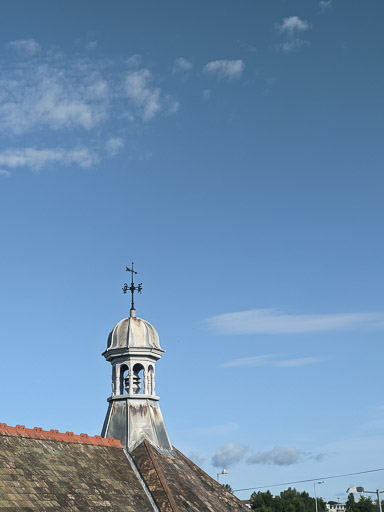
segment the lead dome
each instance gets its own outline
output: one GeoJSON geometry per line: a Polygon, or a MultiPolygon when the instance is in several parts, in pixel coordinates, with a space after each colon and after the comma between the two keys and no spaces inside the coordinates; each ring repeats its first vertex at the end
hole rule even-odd
{"type": "Polygon", "coordinates": [[[107,348],[107,352],[114,349],[145,348],[153,348],[161,350],[158,333],[154,327],[148,322],[135,316],[130,316],[132,317],[122,319],[111,331],[108,337],[107,348]]]}

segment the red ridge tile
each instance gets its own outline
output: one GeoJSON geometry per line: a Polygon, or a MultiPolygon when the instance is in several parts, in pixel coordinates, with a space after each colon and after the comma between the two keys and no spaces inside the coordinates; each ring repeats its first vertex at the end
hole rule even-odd
{"type": "Polygon", "coordinates": [[[100,436],[90,436],[87,434],[76,435],[72,432],[61,433],[57,430],[53,429],[46,431],[39,427],[34,427],[33,429],[29,429],[22,425],[17,425],[14,427],[9,426],[5,423],[0,423],[0,435],[7,436],[13,436],[38,439],[46,440],[50,440],[62,442],[94,445],[101,446],[108,446],[122,448],[120,441],[113,438],[103,438],[100,436]]]}

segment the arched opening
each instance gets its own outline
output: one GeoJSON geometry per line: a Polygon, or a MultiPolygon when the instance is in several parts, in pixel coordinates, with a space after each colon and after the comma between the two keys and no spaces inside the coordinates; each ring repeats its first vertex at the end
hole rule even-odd
{"type": "Polygon", "coordinates": [[[133,393],[136,394],[144,394],[144,368],[142,364],[138,363],[136,363],[133,368],[133,393]]]}
{"type": "Polygon", "coordinates": [[[129,373],[128,366],[124,364],[120,366],[119,390],[119,394],[122,395],[126,394],[126,390],[128,392],[127,388],[128,374],[129,373]]]}
{"type": "Polygon", "coordinates": [[[148,374],[147,378],[148,382],[148,394],[153,395],[155,394],[155,390],[154,373],[154,369],[152,365],[151,364],[148,368],[148,374]]]}

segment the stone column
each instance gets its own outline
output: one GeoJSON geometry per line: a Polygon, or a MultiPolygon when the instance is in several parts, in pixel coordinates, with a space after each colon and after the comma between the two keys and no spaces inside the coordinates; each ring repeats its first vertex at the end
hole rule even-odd
{"type": "Polygon", "coordinates": [[[133,369],[131,364],[129,367],[129,393],[130,395],[134,394],[133,377],[133,369]]]}
{"type": "Polygon", "coordinates": [[[152,395],[153,395],[157,394],[155,392],[155,371],[153,368],[153,371],[151,373],[151,389],[152,395]]]}
{"type": "Polygon", "coordinates": [[[118,385],[116,375],[116,365],[113,365],[112,368],[112,396],[116,396],[118,393],[118,385]]]}
{"type": "Polygon", "coordinates": [[[144,368],[144,387],[144,393],[145,395],[149,394],[149,380],[148,369],[144,368]]]}

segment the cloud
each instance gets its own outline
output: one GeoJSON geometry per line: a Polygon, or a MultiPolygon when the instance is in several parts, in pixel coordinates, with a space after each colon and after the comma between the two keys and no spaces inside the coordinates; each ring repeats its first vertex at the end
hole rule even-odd
{"type": "Polygon", "coordinates": [[[301,49],[302,48],[311,46],[309,41],[296,38],[285,42],[278,45],[278,48],[282,50],[285,53],[292,53],[301,49]]]}
{"type": "Polygon", "coordinates": [[[226,468],[234,465],[241,461],[244,456],[248,450],[247,446],[240,444],[229,443],[217,449],[215,454],[212,459],[212,463],[215,467],[226,468]]]}
{"type": "MultiPolygon", "coordinates": [[[[78,129],[89,131],[106,124],[108,120],[122,119],[124,110],[127,110],[127,98],[132,109],[131,118],[147,121],[152,119],[160,113],[173,114],[177,112],[179,103],[155,85],[151,70],[144,68],[137,70],[121,70],[122,64],[111,60],[105,61],[95,59],[68,59],[57,52],[41,52],[37,61],[32,62],[27,58],[7,66],[3,66],[0,71],[0,131],[19,135],[32,131],[48,129],[56,131],[78,129]]],[[[126,66],[137,66],[141,60],[141,56],[135,54],[126,61],[126,66]]],[[[8,43],[13,45],[21,41],[8,43]]]]}
{"type": "Polygon", "coordinates": [[[215,74],[220,79],[226,79],[231,80],[240,78],[245,68],[244,61],[240,60],[220,60],[212,61],[206,64],[203,69],[204,72],[210,74],[215,74]]]}
{"type": "Polygon", "coordinates": [[[318,314],[289,314],[283,311],[275,309],[257,309],[246,311],[229,313],[215,316],[205,321],[206,326],[215,332],[221,334],[288,334],[317,332],[352,329],[384,328],[384,313],[362,313],[330,314],[326,315],[318,314]]]}
{"type": "Polygon", "coordinates": [[[309,22],[300,18],[297,16],[292,16],[283,18],[282,22],[278,25],[279,32],[287,33],[291,36],[296,32],[300,32],[308,30],[311,26],[309,22]]]}
{"type": "Polygon", "coordinates": [[[138,67],[141,65],[142,61],[142,56],[139,54],[135,54],[126,59],[126,65],[129,67],[138,67]]]}
{"type": "Polygon", "coordinates": [[[8,171],[3,169],[0,169],[0,176],[8,177],[12,174],[8,171]]]}
{"type": "Polygon", "coordinates": [[[322,12],[324,12],[327,10],[332,8],[333,7],[333,3],[332,0],[321,0],[319,3],[319,5],[321,9],[322,12]]]}
{"type": "Polygon", "coordinates": [[[272,450],[264,452],[259,452],[247,458],[247,464],[266,464],[282,466],[286,466],[304,462],[309,460],[313,460],[318,462],[324,459],[324,454],[313,454],[308,452],[304,452],[293,446],[275,446],[272,450]]]}
{"type": "Polygon", "coordinates": [[[308,21],[304,20],[297,16],[290,16],[283,19],[280,24],[277,24],[277,28],[279,32],[286,35],[288,39],[284,42],[277,45],[277,48],[287,54],[292,53],[306,47],[310,47],[310,42],[296,37],[296,33],[307,31],[311,26],[308,21]]]}
{"type": "Polygon", "coordinates": [[[264,452],[259,452],[247,458],[247,464],[263,464],[283,466],[291,465],[311,460],[318,462],[324,459],[324,454],[315,454],[307,452],[304,452],[293,446],[275,446],[272,450],[264,452]]]}
{"type": "Polygon", "coordinates": [[[244,367],[257,367],[264,366],[285,368],[289,368],[305,366],[316,363],[323,362],[325,358],[315,357],[283,358],[282,356],[274,354],[266,354],[264,355],[255,356],[244,358],[234,359],[220,365],[221,368],[244,367]]]}
{"type": "Polygon", "coordinates": [[[109,139],[108,139],[105,145],[107,151],[109,155],[113,157],[120,153],[122,149],[123,149],[125,144],[123,139],[118,137],[113,137],[109,139]]]}
{"type": "MultiPolygon", "coordinates": [[[[142,123],[152,120],[157,116],[176,114],[180,104],[157,85],[157,81],[148,68],[137,69],[143,58],[135,54],[125,61],[119,59],[99,58],[84,50],[85,56],[68,57],[57,49],[44,50],[34,39],[8,42],[8,47],[18,51],[18,59],[7,60],[0,68],[0,133],[2,137],[2,150],[0,154],[2,165],[11,167],[24,166],[37,169],[53,164],[69,165],[73,163],[82,167],[88,167],[98,161],[99,156],[88,148],[91,139],[93,147],[105,148],[105,152],[100,151],[100,155],[114,156],[124,148],[124,140],[110,134],[126,132],[127,123],[131,134],[140,133],[142,123]],[[12,148],[7,148],[7,136],[12,142],[12,148]],[[37,140],[44,141],[44,146],[38,146],[37,140]],[[66,142],[66,149],[62,148],[63,136],[66,142]]],[[[90,41],[87,46],[95,47],[96,41],[90,41]]]]}
{"type": "Polygon", "coordinates": [[[93,49],[97,48],[98,44],[99,43],[95,40],[93,41],[91,41],[87,42],[86,47],[89,49],[93,49]]]}
{"type": "Polygon", "coordinates": [[[276,361],[271,365],[273,366],[287,368],[289,368],[305,366],[321,362],[324,362],[324,358],[316,357],[303,357],[299,358],[295,358],[276,361]]]}
{"type": "Polygon", "coordinates": [[[0,72],[0,130],[5,131],[10,131],[16,134],[21,134],[36,128],[48,128],[54,130],[77,128],[89,130],[98,125],[107,118],[108,92],[108,85],[98,72],[78,67],[65,69],[57,65],[44,63],[39,65],[26,64],[11,72],[0,72]]]}
{"type": "Polygon", "coordinates": [[[82,147],[70,150],[61,148],[49,149],[40,149],[29,147],[18,149],[10,149],[0,152],[0,165],[5,165],[11,168],[24,167],[29,167],[35,170],[39,170],[46,166],[54,164],[69,165],[74,163],[86,169],[98,161],[97,155],[93,154],[89,149],[82,147]]]}
{"type": "Polygon", "coordinates": [[[162,111],[166,111],[168,113],[175,113],[178,109],[178,103],[172,100],[170,96],[164,96],[160,88],[152,85],[152,74],[149,69],[144,68],[139,70],[127,72],[125,78],[125,92],[127,97],[131,100],[135,107],[140,118],[145,121],[149,121],[162,111]]]}
{"type": "Polygon", "coordinates": [[[284,466],[295,464],[300,462],[301,456],[301,452],[295,447],[291,447],[275,446],[272,450],[264,452],[259,452],[247,458],[247,463],[252,464],[271,464],[275,465],[284,466]]]}
{"type": "Polygon", "coordinates": [[[182,57],[178,57],[180,58],[175,59],[173,67],[173,73],[184,72],[188,71],[192,69],[193,65],[191,62],[186,59],[182,57]]]}
{"type": "Polygon", "coordinates": [[[11,41],[7,43],[7,47],[16,50],[19,54],[28,56],[32,56],[39,52],[40,52],[41,48],[39,44],[33,39],[26,40],[19,40],[11,41]]]}

